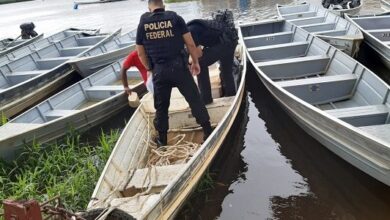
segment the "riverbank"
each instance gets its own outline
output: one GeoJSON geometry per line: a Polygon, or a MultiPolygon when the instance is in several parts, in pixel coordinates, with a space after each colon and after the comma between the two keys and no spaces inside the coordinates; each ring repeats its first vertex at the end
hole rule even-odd
{"type": "Polygon", "coordinates": [[[0,4],[5,4],[14,3],[26,1],[33,1],[31,0],[0,0],[0,4]]]}

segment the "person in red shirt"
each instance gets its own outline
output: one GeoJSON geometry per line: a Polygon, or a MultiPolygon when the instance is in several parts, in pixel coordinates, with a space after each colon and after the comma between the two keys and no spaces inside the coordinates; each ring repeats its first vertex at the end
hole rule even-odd
{"type": "Polygon", "coordinates": [[[128,95],[131,95],[131,90],[128,85],[127,72],[127,70],[134,66],[138,69],[140,73],[145,85],[146,85],[148,77],[149,74],[147,70],[141,62],[136,49],[129,54],[123,63],[122,66],[120,73],[122,77],[122,81],[125,91],[128,95]]]}

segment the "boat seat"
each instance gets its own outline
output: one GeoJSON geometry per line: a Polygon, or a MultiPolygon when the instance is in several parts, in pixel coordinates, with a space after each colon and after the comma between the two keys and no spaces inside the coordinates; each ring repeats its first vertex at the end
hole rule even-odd
{"type": "Polygon", "coordinates": [[[311,32],[314,34],[319,35],[334,36],[339,36],[346,35],[347,31],[346,29],[342,29],[340,30],[329,30],[323,31],[311,32]]]}
{"type": "Polygon", "coordinates": [[[37,64],[41,70],[46,70],[51,69],[59,65],[64,63],[70,59],[74,57],[72,56],[68,56],[70,57],[61,57],[45,58],[37,60],[36,61],[37,64]]]}
{"type": "Polygon", "coordinates": [[[276,82],[276,84],[282,87],[291,93],[309,103],[314,105],[317,104],[322,104],[331,102],[344,100],[350,98],[353,92],[354,86],[357,80],[356,74],[341,74],[343,75],[322,76],[320,77],[301,79],[284,81],[276,82]]]}
{"type": "Polygon", "coordinates": [[[302,18],[304,18],[315,17],[317,14],[317,12],[313,11],[309,11],[305,12],[302,12],[286,14],[284,14],[281,16],[287,20],[302,18]]]}
{"type": "Polygon", "coordinates": [[[282,59],[305,56],[309,43],[305,41],[301,41],[303,42],[295,42],[273,45],[256,47],[252,48],[248,48],[248,51],[256,63],[257,62],[262,61],[266,61],[282,59]]]}
{"type": "Polygon", "coordinates": [[[245,44],[248,48],[254,47],[265,46],[272,44],[278,44],[291,42],[293,34],[293,32],[291,31],[288,31],[284,32],[279,32],[277,33],[260,35],[247,37],[244,38],[245,44]]]}
{"type": "Polygon", "coordinates": [[[153,168],[149,168],[137,169],[132,176],[132,177],[128,183],[124,183],[123,185],[119,187],[120,192],[123,197],[130,197],[140,192],[145,191],[151,186],[154,193],[159,192],[172,181],[175,177],[185,166],[185,164],[179,164],[177,165],[160,166],[156,166],[153,168]]]}
{"type": "Polygon", "coordinates": [[[290,22],[298,26],[304,25],[308,25],[312,24],[321,23],[325,21],[325,17],[323,16],[319,16],[321,17],[302,18],[301,18],[289,20],[290,22]]]}
{"type": "Polygon", "coordinates": [[[336,23],[334,22],[323,22],[325,23],[312,24],[299,26],[303,29],[309,32],[315,32],[322,31],[333,30],[335,27],[336,23]]]}
{"type": "Polygon", "coordinates": [[[76,39],[78,45],[81,46],[89,46],[93,45],[97,43],[105,38],[105,36],[88,36],[84,37],[80,37],[76,39]]]}
{"type": "Polygon", "coordinates": [[[75,56],[90,48],[90,46],[82,46],[78,47],[69,47],[61,49],[60,48],[60,53],[62,57],[73,56],[75,56]]]}
{"type": "Polygon", "coordinates": [[[372,33],[377,33],[390,32],[390,29],[372,29],[370,30],[366,30],[367,32],[372,33]]]}
{"type": "Polygon", "coordinates": [[[389,45],[390,47],[390,41],[382,41],[385,45],[389,45]]]}
{"type": "Polygon", "coordinates": [[[321,55],[316,56],[310,56],[279,60],[274,61],[260,62],[256,63],[265,74],[272,79],[276,80],[280,79],[299,78],[307,76],[315,76],[321,74],[325,74],[327,66],[330,60],[329,56],[321,55]]]}
{"type": "Polygon", "coordinates": [[[78,110],[64,110],[56,109],[49,111],[45,113],[44,112],[44,117],[45,115],[47,121],[49,121],[62,117],[74,114],[80,111],[78,110]]]}
{"type": "Polygon", "coordinates": [[[40,70],[34,70],[32,71],[26,71],[12,72],[11,74],[7,74],[6,77],[13,83],[19,83],[44,73],[44,71],[40,70]]]}
{"type": "Polygon", "coordinates": [[[381,125],[376,125],[359,127],[359,129],[360,129],[382,140],[388,143],[390,143],[390,124],[383,124],[381,125]]]}
{"type": "Polygon", "coordinates": [[[123,86],[117,85],[112,85],[108,86],[93,86],[85,89],[85,91],[89,99],[94,100],[102,100],[110,97],[123,92],[124,91],[123,86]]]}
{"type": "Polygon", "coordinates": [[[347,108],[334,109],[330,110],[326,110],[325,112],[346,122],[354,126],[368,126],[373,125],[384,124],[389,114],[389,108],[385,105],[370,105],[368,106],[363,106],[347,108]]]}

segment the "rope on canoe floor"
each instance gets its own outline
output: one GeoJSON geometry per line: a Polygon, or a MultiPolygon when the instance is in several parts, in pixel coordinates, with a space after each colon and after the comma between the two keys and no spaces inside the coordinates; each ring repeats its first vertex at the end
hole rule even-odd
{"type": "MultiPolygon", "coordinates": [[[[174,142],[176,144],[159,147],[157,145],[152,139],[152,135],[150,133],[151,130],[149,120],[148,116],[148,132],[147,139],[145,140],[147,147],[150,151],[146,165],[146,167],[148,170],[147,174],[143,182],[144,185],[148,178],[148,186],[146,190],[128,198],[138,198],[144,195],[151,196],[150,192],[152,188],[152,184],[155,180],[153,182],[151,174],[153,169],[155,173],[155,178],[157,177],[157,171],[155,166],[164,166],[178,164],[183,164],[187,162],[196,152],[201,145],[197,143],[186,141],[184,140],[186,136],[185,134],[179,134],[173,138],[169,140],[170,143],[174,142]]],[[[95,220],[101,220],[106,219],[111,212],[116,208],[125,203],[127,201],[124,201],[114,206],[108,206],[95,220]]],[[[121,181],[126,181],[127,185],[131,180],[136,169],[131,169],[128,173],[126,178],[121,181]]],[[[106,200],[112,196],[118,189],[119,184],[104,200],[100,202],[106,202],[106,200]]],[[[143,210],[142,208],[147,200],[145,199],[135,212],[143,210]]],[[[137,166],[138,169],[141,162],[141,159],[137,166]]],[[[188,129],[194,131],[198,129],[188,129]]],[[[161,212],[163,208],[160,206],[161,212]]],[[[160,192],[160,198],[162,199],[161,194],[160,192]]]]}

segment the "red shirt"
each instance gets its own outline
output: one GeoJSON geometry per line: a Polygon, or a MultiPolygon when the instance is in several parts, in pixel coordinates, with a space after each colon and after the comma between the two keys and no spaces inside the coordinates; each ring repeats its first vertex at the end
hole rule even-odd
{"type": "Polygon", "coordinates": [[[144,83],[145,84],[147,80],[147,71],[146,69],[140,60],[138,56],[137,50],[133,50],[128,56],[123,63],[123,68],[127,70],[131,67],[135,66],[140,72],[143,79],[144,83]]]}

